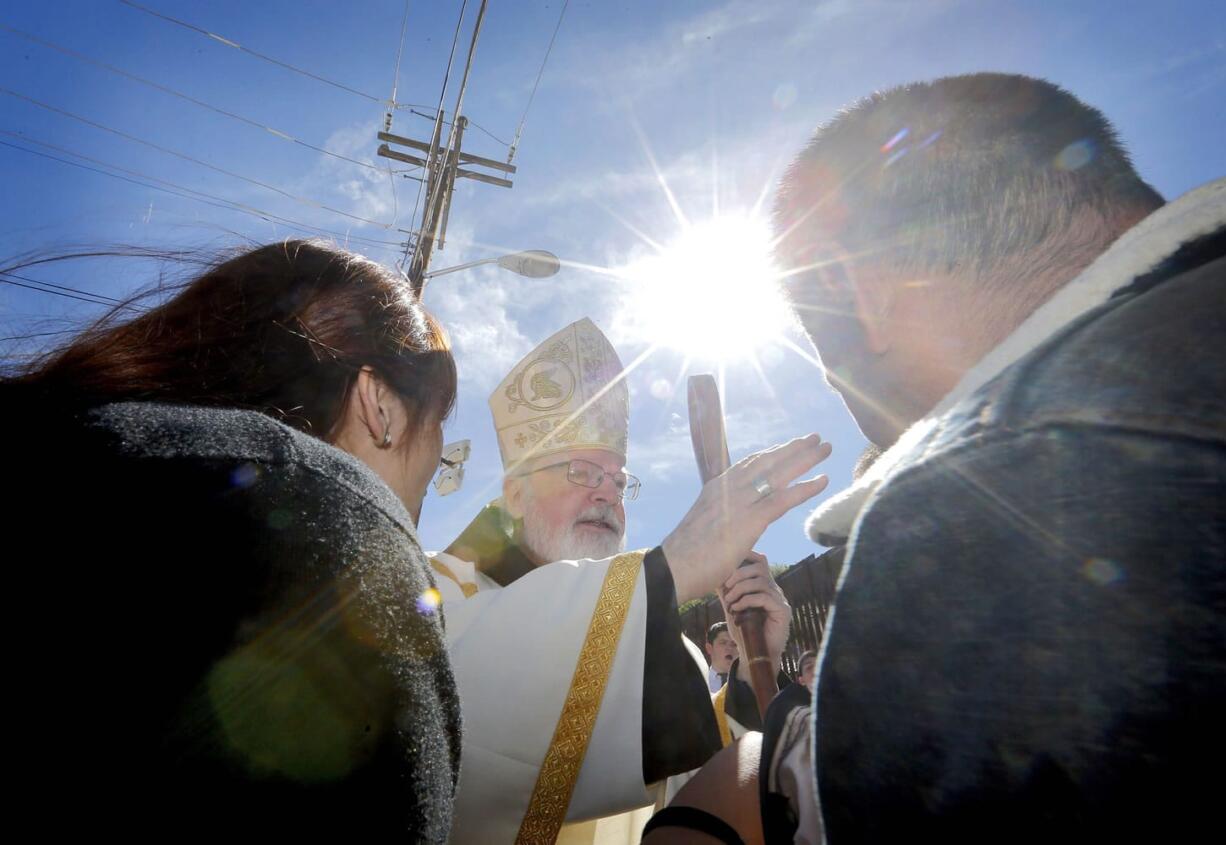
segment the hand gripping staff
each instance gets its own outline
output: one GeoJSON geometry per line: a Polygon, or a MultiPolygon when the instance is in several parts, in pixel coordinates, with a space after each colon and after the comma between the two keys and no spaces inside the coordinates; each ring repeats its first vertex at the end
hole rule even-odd
{"type": "MultiPolygon", "coordinates": [[[[699,374],[688,377],[688,399],[690,434],[701,481],[703,485],[725,472],[730,465],[723,414],[717,385],[712,374],[699,374]]],[[[767,649],[764,630],[765,612],[762,608],[750,608],[734,614],[734,618],[729,621],[740,629],[746,652],[742,663],[747,665],[760,716],[764,719],[767,707],[777,691],[776,680],[767,649]]],[[[744,561],[742,566],[752,562],[744,561]]]]}

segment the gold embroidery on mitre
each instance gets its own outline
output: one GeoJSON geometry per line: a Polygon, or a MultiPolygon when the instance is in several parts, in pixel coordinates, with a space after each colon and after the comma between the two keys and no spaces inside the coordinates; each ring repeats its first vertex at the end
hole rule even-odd
{"type": "Polygon", "coordinates": [[[646,552],[636,551],[617,555],[609,565],[577,663],[567,696],[515,841],[517,845],[553,845],[564,820],[591,737],[607,684],[612,664],[646,552]]]}
{"type": "Polygon", "coordinates": [[[620,361],[608,340],[590,320],[585,318],[568,326],[551,336],[515,366],[489,399],[504,468],[508,468],[529,457],[572,449],[604,448],[626,456],[629,414],[629,398],[620,361]]]}
{"type": "Polygon", "coordinates": [[[563,340],[550,345],[539,355],[533,358],[515,374],[514,379],[504,389],[504,394],[509,401],[508,412],[513,413],[522,405],[539,412],[553,411],[566,403],[574,394],[578,380],[569,360],[571,356],[571,346],[563,340]]]}

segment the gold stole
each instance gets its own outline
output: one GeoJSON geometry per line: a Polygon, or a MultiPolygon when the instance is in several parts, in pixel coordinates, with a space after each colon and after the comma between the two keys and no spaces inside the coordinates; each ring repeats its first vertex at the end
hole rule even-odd
{"type": "Polygon", "coordinates": [[[609,565],[554,734],[544,759],[516,839],[516,845],[552,845],[556,840],[566,814],[591,737],[607,683],[611,667],[645,554],[642,550],[618,555],[609,565]]]}
{"type": "Polygon", "coordinates": [[[453,581],[459,586],[465,599],[469,598],[479,591],[478,584],[470,582],[461,582],[458,576],[448,567],[431,556],[428,560],[435,571],[453,581]]]}
{"type": "Polygon", "coordinates": [[[725,683],[712,699],[717,724],[721,740],[722,746],[726,747],[732,743],[731,733],[726,714],[726,699],[729,683],[725,683]]]}

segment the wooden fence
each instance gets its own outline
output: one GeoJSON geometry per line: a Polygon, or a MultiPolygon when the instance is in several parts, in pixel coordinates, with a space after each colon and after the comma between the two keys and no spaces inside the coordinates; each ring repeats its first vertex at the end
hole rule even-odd
{"type": "MultiPolygon", "coordinates": [[[[797,674],[799,657],[805,650],[817,650],[823,636],[838,577],[842,567],[844,551],[841,547],[826,551],[819,556],[811,555],[776,576],[776,580],[792,608],[792,620],[790,638],[783,656],[783,671],[793,677],[797,674]]],[[[682,631],[702,648],[705,643],[707,631],[712,624],[724,620],[724,613],[718,598],[713,596],[687,609],[681,616],[682,631]]]]}

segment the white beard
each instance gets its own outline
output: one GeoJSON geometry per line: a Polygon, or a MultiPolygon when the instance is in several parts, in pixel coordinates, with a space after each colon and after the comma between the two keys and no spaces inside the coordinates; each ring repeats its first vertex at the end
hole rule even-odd
{"type": "Polygon", "coordinates": [[[538,507],[531,490],[531,485],[526,485],[524,492],[524,514],[520,541],[537,559],[547,563],[562,560],[599,559],[610,557],[625,549],[625,526],[616,514],[613,505],[595,505],[579,514],[571,525],[552,525],[538,507]],[[576,523],[595,519],[602,519],[618,528],[617,533],[595,533],[578,530],[576,523]]]}

